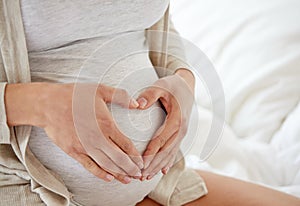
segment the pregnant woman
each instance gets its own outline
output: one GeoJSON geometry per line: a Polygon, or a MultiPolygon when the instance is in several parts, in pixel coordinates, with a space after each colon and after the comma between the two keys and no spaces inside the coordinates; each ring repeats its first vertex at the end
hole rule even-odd
{"type": "MultiPolygon", "coordinates": [[[[197,172],[185,169],[183,161],[180,157],[179,146],[186,130],[191,106],[194,83],[194,76],[181,63],[173,59],[167,61],[169,76],[164,76],[153,67],[162,56],[149,55],[149,44],[145,29],[168,31],[168,0],[139,1],[127,0],[122,1],[100,0],[74,1],[42,0],[1,0],[1,33],[0,90],[1,94],[0,105],[0,144],[0,205],[152,205],[164,204],[169,205],[243,205],[250,203],[268,205],[274,201],[288,205],[296,205],[298,200],[289,196],[259,186],[204,172],[197,172]],[[211,192],[205,196],[207,189],[200,175],[204,178],[211,192]]],[[[172,49],[182,50],[179,44],[172,49]]]]}

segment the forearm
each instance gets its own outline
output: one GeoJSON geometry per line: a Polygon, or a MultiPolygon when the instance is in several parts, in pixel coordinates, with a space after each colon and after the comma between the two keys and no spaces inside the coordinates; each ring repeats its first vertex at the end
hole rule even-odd
{"type": "Polygon", "coordinates": [[[8,126],[28,125],[43,126],[40,121],[42,117],[41,105],[39,104],[44,96],[43,91],[47,85],[46,83],[22,83],[18,84],[7,84],[5,92],[5,103],[7,119],[8,126]]]}

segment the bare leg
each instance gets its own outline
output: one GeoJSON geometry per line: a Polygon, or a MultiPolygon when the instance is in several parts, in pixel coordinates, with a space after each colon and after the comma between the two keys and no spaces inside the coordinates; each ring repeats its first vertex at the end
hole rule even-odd
{"type": "MultiPolygon", "coordinates": [[[[197,171],[199,173],[206,183],[209,193],[205,196],[194,201],[190,203],[186,204],[186,206],[196,206],[200,205],[219,206],[262,206],[260,205],[269,206],[300,206],[300,199],[271,189],[254,184],[246,182],[232,178],[219,175],[207,172],[201,171],[197,171]]],[[[138,206],[157,206],[160,205],[146,197],[138,206]]]]}
{"type": "Polygon", "coordinates": [[[296,206],[300,205],[300,199],[271,189],[247,182],[228,177],[222,176],[207,172],[199,171],[198,172],[206,182],[209,193],[205,196],[186,205],[191,206],[201,205],[218,206],[216,205],[229,206],[242,206],[262,206],[260,205],[269,206],[296,206]]]}

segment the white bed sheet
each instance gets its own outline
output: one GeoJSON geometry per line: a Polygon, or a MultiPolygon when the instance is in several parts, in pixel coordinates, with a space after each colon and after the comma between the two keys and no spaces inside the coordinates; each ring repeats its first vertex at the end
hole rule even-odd
{"type": "Polygon", "coordinates": [[[220,143],[215,151],[206,162],[199,162],[199,154],[210,127],[211,120],[210,103],[209,95],[205,95],[205,90],[201,84],[197,85],[197,98],[199,103],[200,133],[187,158],[189,167],[205,169],[263,184],[300,197],[300,55],[300,0],[253,0],[249,1],[231,0],[177,0],[172,2],[172,13],[175,26],[182,36],[196,44],[200,49],[206,53],[213,63],[223,83],[226,100],[226,126],[220,143]]]}

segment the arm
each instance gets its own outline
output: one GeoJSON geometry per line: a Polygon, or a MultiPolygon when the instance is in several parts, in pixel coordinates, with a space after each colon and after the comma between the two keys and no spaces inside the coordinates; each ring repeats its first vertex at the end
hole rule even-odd
{"type": "Polygon", "coordinates": [[[5,96],[4,100],[5,104],[7,121],[8,126],[30,125],[42,127],[46,126],[42,123],[45,123],[45,115],[41,110],[40,106],[43,98],[45,98],[43,94],[46,85],[42,83],[32,83],[28,84],[10,84],[6,85],[5,96]]]}
{"type": "Polygon", "coordinates": [[[152,62],[160,79],[153,84],[153,86],[147,89],[139,95],[138,101],[140,109],[147,109],[155,102],[160,100],[164,107],[167,113],[167,116],[164,123],[153,137],[143,155],[145,167],[143,171],[143,179],[151,179],[155,174],[161,170],[165,174],[168,172],[169,168],[173,166],[177,152],[178,152],[181,142],[187,131],[191,109],[193,105],[194,97],[195,78],[192,72],[188,69],[188,65],[184,63],[185,58],[183,46],[181,39],[171,21],[170,24],[170,34],[169,34],[168,43],[162,34],[168,11],[167,11],[166,15],[152,27],[147,36],[149,43],[150,52],[149,54],[152,62]],[[160,52],[165,50],[164,45],[168,45],[167,61],[164,63],[164,54],[160,52]],[[162,65],[166,65],[166,69],[161,67],[162,65]]]}
{"type": "Polygon", "coordinates": [[[67,154],[75,159],[96,176],[106,181],[110,181],[115,177],[123,183],[129,183],[132,176],[139,176],[142,160],[139,153],[129,139],[118,130],[106,106],[106,103],[116,103],[129,108],[136,108],[137,105],[124,90],[114,88],[103,85],[91,84],[76,84],[76,89],[77,93],[74,98],[75,84],[32,83],[7,84],[1,94],[4,98],[5,108],[1,112],[6,114],[8,126],[29,125],[43,127],[49,138],[67,154]],[[100,125],[95,124],[93,116],[97,116],[97,121],[100,125]],[[75,103],[76,95],[78,98],[75,103]],[[98,125],[101,130],[99,133],[98,125]]]}

